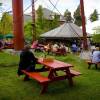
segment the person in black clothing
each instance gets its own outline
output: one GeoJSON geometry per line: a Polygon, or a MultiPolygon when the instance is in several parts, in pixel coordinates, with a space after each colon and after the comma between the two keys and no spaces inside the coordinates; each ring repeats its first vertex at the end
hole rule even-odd
{"type": "MultiPolygon", "coordinates": [[[[35,66],[37,62],[37,59],[34,55],[30,50],[30,46],[26,45],[28,46],[25,46],[25,47],[22,51],[20,55],[20,59],[19,63],[18,72],[17,71],[18,76],[23,75],[22,71],[20,70],[25,70],[29,72],[35,71],[35,66]]],[[[28,80],[30,78],[26,75],[24,79],[24,80],[28,80]]]]}

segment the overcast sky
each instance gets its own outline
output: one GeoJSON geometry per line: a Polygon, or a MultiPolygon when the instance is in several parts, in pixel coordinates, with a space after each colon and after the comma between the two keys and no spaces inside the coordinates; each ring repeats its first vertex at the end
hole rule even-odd
{"type": "MultiPolygon", "coordinates": [[[[54,6],[57,1],[58,1],[57,5],[57,9],[63,14],[63,12],[67,9],[73,13],[79,4],[80,0],[50,0],[53,2],[54,6]]],[[[92,10],[97,9],[100,14],[100,0],[84,0],[85,13],[86,17],[90,17],[88,16],[94,11],[92,10]]],[[[49,0],[35,0],[36,2],[35,3],[35,7],[37,10],[38,5],[44,5],[42,6],[52,10],[54,8],[49,2],[49,0]]],[[[13,0],[0,0],[0,2],[4,3],[3,8],[5,10],[11,10],[12,6],[11,8],[12,3],[10,2],[13,0]]],[[[24,9],[27,7],[31,5],[31,0],[23,0],[24,4],[24,9]]],[[[30,12],[31,10],[31,6],[30,9],[29,9],[25,12],[30,12]]],[[[56,11],[55,9],[54,11],[56,11]]]]}

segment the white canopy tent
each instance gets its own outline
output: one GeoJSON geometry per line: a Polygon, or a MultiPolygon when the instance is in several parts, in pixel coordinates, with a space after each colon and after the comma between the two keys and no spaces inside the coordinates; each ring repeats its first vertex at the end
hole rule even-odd
{"type": "Polygon", "coordinates": [[[86,29],[88,33],[93,34],[96,30],[97,27],[100,27],[100,20],[97,21],[92,22],[88,22],[88,24],[87,22],[86,29]]]}

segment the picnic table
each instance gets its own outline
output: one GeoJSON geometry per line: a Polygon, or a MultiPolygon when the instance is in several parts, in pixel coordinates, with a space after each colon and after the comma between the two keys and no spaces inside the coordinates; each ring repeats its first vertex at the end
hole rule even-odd
{"type": "Polygon", "coordinates": [[[54,54],[59,55],[66,55],[67,53],[65,48],[61,48],[56,51],[53,51],[54,54]]]}
{"type": "Polygon", "coordinates": [[[81,73],[71,69],[70,68],[74,66],[71,64],[66,63],[61,61],[56,60],[50,61],[44,61],[43,58],[39,58],[38,61],[38,63],[44,66],[48,69],[48,77],[46,77],[40,74],[40,72],[27,72],[24,70],[23,69],[23,73],[36,80],[42,85],[42,88],[41,93],[47,92],[46,91],[49,83],[50,83],[54,81],[65,80],[63,79],[68,79],[69,85],[72,86],[73,86],[73,81],[72,77],[80,75],[81,73]],[[62,75],[59,75],[61,76],[57,75],[57,71],[62,71],[66,74],[62,75]]]}

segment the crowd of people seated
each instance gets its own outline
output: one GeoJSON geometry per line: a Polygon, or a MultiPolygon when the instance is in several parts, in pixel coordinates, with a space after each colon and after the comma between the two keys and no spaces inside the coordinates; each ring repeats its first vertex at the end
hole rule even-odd
{"type": "Polygon", "coordinates": [[[71,47],[66,46],[65,43],[61,42],[47,42],[43,44],[39,44],[37,41],[33,43],[31,47],[32,48],[36,50],[34,51],[40,51],[44,52],[44,51],[48,52],[48,54],[52,53],[53,54],[62,52],[60,53],[65,54],[68,52],[76,53],[76,52],[80,51],[80,46],[79,48],[75,42],[73,42],[71,47]]]}
{"type": "MultiPolygon", "coordinates": [[[[81,43],[80,44],[80,45],[76,43],[78,42],[74,41],[73,40],[72,45],[69,46],[71,47],[67,47],[65,43],[61,42],[46,42],[43,44],[39,44],[37,40],[36,42],[33,43],[35,44],[32,44],[31,48],[35,48],[35,51],[38,51],[47,52],[47,54],[55,54],[64,55],[68,53],[69,52],[73,53],[74,54],[78,54],[80,51],[80,54],[83,50],[83,47],[81,43]]],[[[94,50],[93,48],[92,52],[94,50]]]]}
{"type": "Polygon", "coordinates": [[[44,46],[46,52],[47,51],[49,55],[49,53],[56,54],[57,53],[66,54],[68,49],[64,44],[65,43],[48,43],[48,44],[44,46]]]}

